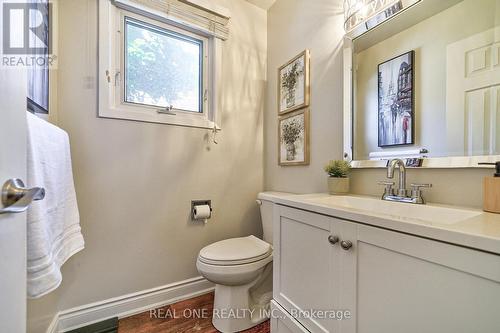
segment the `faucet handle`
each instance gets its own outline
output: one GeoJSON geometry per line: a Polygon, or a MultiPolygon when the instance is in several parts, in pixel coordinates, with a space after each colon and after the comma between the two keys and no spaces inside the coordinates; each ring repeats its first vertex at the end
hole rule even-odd
{"type": "Polygon", "coordinates": [[[431,188],[432,186],[432,184],[418,184],[412,183],[411,186],[412,190],[420,190],[422,188],[431,188]]]}
{"type": "Polygon", "coordinates": [[[416,199],[416,203],[420,203],[421,204],[425,203],[421,193],[421,188],[431,188],[432,186],[432,184],[416,184],[412,183],[411,186],[411,195],[412,199],[416,199]]]}
{"type": "Polygon", "coordinates": [[[394,182],[386,181],[380,181],[379,180],[378,185],[382,185],[386,187],[385,188],[384,196],[389,195],[394,195],[394,191],[393,187],[395,184],[394,182]]]}

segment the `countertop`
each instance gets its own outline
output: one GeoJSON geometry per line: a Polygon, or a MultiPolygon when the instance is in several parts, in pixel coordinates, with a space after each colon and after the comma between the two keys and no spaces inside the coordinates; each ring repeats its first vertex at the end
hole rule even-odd
{"type": "MultiPolygon", "coordinates": [[[[437,223],[417,219],[371,212],[367,210],[345,207],[329,203],[328,204],[315,202],[315,200],[328,197],[327,193],[303,194],[295,194],[279,192],[265,192],[259,194],[259,199],[272,201],[277,204],[330,216],[382,228],[401,232],[484,251],[500,255],[500,214],[487,213],[481,210],[464,207],[428,203],[427,206],[441,207],[464,210],[475,214],[476,216],[462,220],[454,224],[437,223]]],[[[349,197],[368,198],[377,200],[381,198],[355,195],[348,195],[349,197]]],[[[393,202],[392,205],[412,205],[410,204],[393,202]]]]}

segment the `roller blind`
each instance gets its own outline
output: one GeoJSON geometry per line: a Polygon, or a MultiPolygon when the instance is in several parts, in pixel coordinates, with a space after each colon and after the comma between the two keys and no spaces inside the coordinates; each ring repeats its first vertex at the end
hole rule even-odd
{"type": "Polygon", "coordinates": [[[204,6],[205,2],[198,0],[109,0],[117,7],[131,11],[160,20],[172,21],[179,24],[187,26],[193,29],[198,30],[215,37],[225,40],[229,37],[229,22],[230,18],[227,10],[220,8],[211,8],[204,6]]]}

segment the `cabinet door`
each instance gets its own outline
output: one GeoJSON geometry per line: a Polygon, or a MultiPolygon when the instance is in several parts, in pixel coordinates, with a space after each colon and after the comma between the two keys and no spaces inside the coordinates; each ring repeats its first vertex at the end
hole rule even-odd
{"type": "Polygon", "coordinates": [[[356,297],[357,289],[356,279],[358,266],[357,268],[357,246],[359,224],[337,219],[334,223],[334,227],[337,231],[340,240],[338,246],[338,260],[340,275],[340,282],[339,295],[341,308],[339,309],[349,313],[349,316],[339,321],[339,331],[342,333],[356,333],[357,301],[356,297]]]}
{"type": "Polygon", "coordinates": [[[329,241],[329,236],[334,235],[336,230],[332,230],[332,218],[278,205],[274,212],[274,278],[273,295],[275,300],[305,327],[312,332],[338,332],[338,321],[325,318],[309,318],[305,315],[301,315],[299,311],[322,310],[330,310],[336,307],[339,301],[339,277],[338,244],[332,245],[329,241]]]}
{"type": "MultiPolygon", "coordinates": [[[[357,238],[349,252],[354,258],[348,264],[357,266],[356,279],[351,279],[351,286],[347,286],[349,280],[343,280],[351,297],[350,302],[358,305],[354,323],[358,326],[341,332],[376,333],[398,332],[413,333],[468,333],[472,332],[493,333],[500,332],[500,256],[395,232],[359,225],[357,229],[357,238]]],[[[345,301],[350,295],[342,293],[345,301]]],[[[342,266],[349,270],[354,267],[342,266]]]]}

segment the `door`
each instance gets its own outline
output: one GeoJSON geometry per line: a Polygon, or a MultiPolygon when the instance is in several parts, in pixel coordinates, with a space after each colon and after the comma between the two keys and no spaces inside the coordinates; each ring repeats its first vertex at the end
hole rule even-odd
{"type": "Polygon", "coordinates": [[[431,240],[381,229],[359,225],[356,239],[350,253],[354,255],[357,269],[356,278],[352,280],[352,288],[357,288],[357,292],[351,295],[357,304],[356,323],[358,329],[341,332],[374,333],[399,332],[412,333],[462,333],[477,332],[492,333],[500,331],[500,318],[497,313],[500,306],[500,256],[431,240]]]}
{"type": "Polygon", "coordinates": [[[475,156],[480,155],[495,155],[500,154],[500,28],[496,27],[452,44],[447,47],[447,83],[446,117],[449,152],[455,155],[475,156]]]}
{"type": "Polygon", "coordinates": [[[334,218],[277,205],[274,212],[273,235],[274,252],[273,267],[274,280],[273,289],[273,297],[278,303],[310,332],[338,332],[339,321],[330,319],[327,314],[313,314],[310,310],[320,310],[331,311],[339,308],[339,283],[340,269],[338,259],[338,247],[339,240],[332,238],[338,234],[337,230],[332,230],[334,218]]]}
{"type": "MultiPolygon", "coordinates": [[[[26,213],[0,214],[0,332],[25,332],[26,327],[26,213]]],[[[10,178],[26,179],[26,99],[27,81],[25,69],[20,68],[0,68],[0,187],[10,178]]],[[[1,29],[5,29],[3,18],[3,11],[0,15],[1,29]]],[[[2,12],[4,0],[1,0],[0,5],[2,12]]],[[[4,208],[0,201],[0,209],[4,208]]]]}
{"type": "Polygon", "coordinates": [[[358,264],[357,259],[358,251],[358,235],[359,225],[348,221],[335,219],[333,228],[338,231],[339,242],[337,247],[340,276],[340,283],[339,294],[341,309],[347,312],[344,319],[339,322],[339,332],[344,333],[357,333],[357,276],[358,264]]]}

